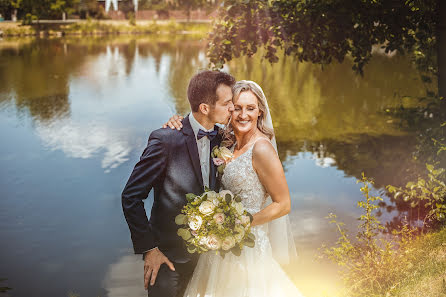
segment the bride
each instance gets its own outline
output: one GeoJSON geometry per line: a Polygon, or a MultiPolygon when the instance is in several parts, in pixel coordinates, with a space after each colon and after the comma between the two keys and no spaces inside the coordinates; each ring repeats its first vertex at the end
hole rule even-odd
{"type": "Polygon", "coordinates": [[[239,194],[245,207],[253,216],[252,231],[256,237],[254,248],[245,247],[239,257],[229,253],[224,258],[212,252],[203,253],[200,258],[185,292],[184,297],[270,297],[283,296],[298,297],[302,295],[283,271],[280,264],[288,264],[290,260],[296,253],[287,215],[290,211],[290,195],[282,166],[278,156],[271,117],[265,96],[259,85],[254,82],[242,80],[236,83],[233,89],[233,97],[234,109],[231,120],[226,130],[226,134],[234,138],[232,146],[233,158],[226,166],[221,180],[223,188],[239,194]]]}

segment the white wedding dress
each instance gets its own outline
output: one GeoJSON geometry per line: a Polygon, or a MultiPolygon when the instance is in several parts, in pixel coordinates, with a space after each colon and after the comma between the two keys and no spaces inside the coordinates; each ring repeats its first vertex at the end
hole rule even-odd
{"type": "MultiPolygon", "coordinates": [[[[240,256],[236,256],[231,253],[226,254],[225,259],[213,252],[208,252],[200,255],[196,268],[185,292],[184,297],[294,297],[303,296],[288,277],[279,264],[273,258],[271,246],[267,232],[267,225],[261,225],[250,228],[256,237],[254,248],[245,247],[240,256]]],[[[268,196],[252,165],[252,152],[254,144],[249,149],[226,166],[222,179],[223,188],[239,194],[246,209],[253,214],[261,210],[268,196]]]]}

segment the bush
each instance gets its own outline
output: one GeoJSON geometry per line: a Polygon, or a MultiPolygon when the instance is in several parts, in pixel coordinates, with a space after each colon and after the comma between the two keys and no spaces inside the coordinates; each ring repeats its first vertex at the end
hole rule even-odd
{"type": "Polygon", "coordinates": [[[370,195],[370,186],[374,182],[366,178],[363,172],[362,179],[357,181],[363,183],[361,191],[365,199],[358,202],[357,206],[363,209],[364,213],[358,219],[360,222],[355,242],[349,238],[343,222],[338,222],[335,214],[329,214],[328,218],[332,224],[336,225],[337,231],[340,235],[335,245],[331,247],[322,246],[322,251],[321,258],[327,258],[339,265],[341,268],[341,275],[346,287],[346,296],[383,296],[390,292],[394,287],[396,280],[400,278],[411,264],[411,258],[407,256],[410,252],[410,244],[414,237],[415,229],[410,228],[406,222],[401,226],[399,231],[395,231],[391,234],[389,239],[384,238],[382,231],[386,229],[375,216],[375,212],[379,207],[374,201],[382,201],[382,197],[370,195]]]}
{"type": "Polygon", "coordinates": [[[404,188],[390,185],[387,186],[387,190],[391,193],[393,193],[395,199],[401,198],[406,202],[410,202],[411,207],[415,207],[422,204],[429,209],[428,213],[424,221],[437,221],[442,222],[446,221],[446,185],[441,179],[441,177],[445,171],[443,168],[435,169],[434,165],[426,164],[426,167],[428,171],[428,176],[427,180],[419,177],[417,182],[408,182],[404,188]]]}

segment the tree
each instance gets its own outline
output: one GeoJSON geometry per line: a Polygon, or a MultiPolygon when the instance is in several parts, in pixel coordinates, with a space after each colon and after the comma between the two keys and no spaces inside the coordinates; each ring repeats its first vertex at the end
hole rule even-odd
{"type": "Polygon", "coordinates": [[[28,16],[34,16],[39,19],[50,19],[61,18],[63,12],[68,14],[73,12],[75,7],[80,0],[41,0],[37,1],[31,0],[11,0],[14,7],[18,9],[19,18],[24,18],[28,16]]]}
{"type": "Polygon", "coordinates": [[[78,12],[82,19],[83,18],[87,18],[91,16],[92,15],[97,15],[100,9],[98,4],[97,0],[80,0],[78,6],[78,12]]]}
{"type": "Polygon", "coordinates": [[[301,61],[308,61],[324,65],[336,60],[340,62],[347,56],[352,56],[354,70],[362,74],[364,65],[370,60],[374,46],[379,46],[387,52],[393,51],[417,53],[417,63],[425,68],[431,74],[438,75],[440,95],[445,96],[446,90],[445,74],[441,71],[446,71],[446,3],[442,0],[292,0],[227,0],[220,9],[219,17],[210,36],[208,55],[213,66],[220,69],[225,62],[241,55],[253,56],[261,47],[265,50],[264,57],[273,63],[279,60],[278,51],[282,50],[287,55],[294,55],[301,61]],[[436,57],[438,52],[439,72],[436,66],[436,57]]]}
{"type": "Polygon", "coordinates": [[[70,14],[75,11],[74,6],[79,3],[79,0],[52,0],[50,4],[50,9],[56,14],[60,16],[61,15],[70,14]]]}
{"type": "Polygon", "coordinates": [[[14,8],[12,5],[12,4],[11,0],[0,0],[0,13],[5,19],[9,19],[14,8]]]}
{"type": "Polygon", "coordinates": [[[180,6],[186,10],[187,18],[188,22],[190,19],[190,14],[191,10],[204,6],[206,4],[206,0],[179,0],[177,1],[180,6]]]}

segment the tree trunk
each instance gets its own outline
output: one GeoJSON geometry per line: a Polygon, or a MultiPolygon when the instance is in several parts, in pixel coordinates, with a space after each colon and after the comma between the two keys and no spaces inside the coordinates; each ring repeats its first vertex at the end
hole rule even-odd
{"type": "Polygon", "coordinates": [[[444,106],[446,102],[446,1],[442,0],[438,0],[438,15],[437,34],[436,32],[437,38],[437,52],[438,74],[438,88],[439,96],[444,97],[443,102],[444,106]]]}

